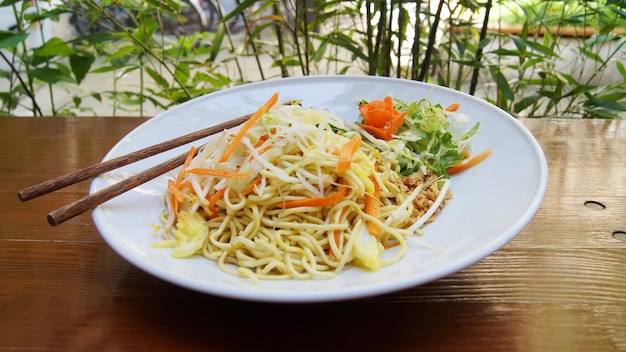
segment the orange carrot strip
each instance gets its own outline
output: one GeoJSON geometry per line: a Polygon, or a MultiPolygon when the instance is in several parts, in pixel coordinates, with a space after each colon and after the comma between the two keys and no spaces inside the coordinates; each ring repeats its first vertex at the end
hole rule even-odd
{"type": "MultiPolygon", "coordinates": [[[[372,195],[366,194],[365,197],[365,212],[370,215],[380,220],[380,188],[374,177],[370,175],[370,179],[374,185],[374,192],[372,195]]],[[[381,227],[377,224],[371,221],[367,221],[366,225],[370,234],[378,238],[382,232],[381,227]]]]}
{"type": "Polygon", "coordinates": [[[341,172],[349,170],[352,158],[359,148],[360,147],[361,139],[357,136],[352,137],[342,148],[340,154],[338,163],[336,167],[336,172],[341,172]]]}
{"type": "Polygon", "coordinates": [[[336,204],[342,200],[346,196],[348,187],[342,182],[343,186],[339,187],[337,192],[329,196],[308,198],[288,201],[278,204],[279,207],[286,208],[304,207],[315,206],[332,206],[336,204]]]}
{"type": "Polygon", "coordinates": [[[384,245],[384,248],[385,250],[393,248],[400,245],[400,243],[399,242],[395,242],[390,244],[384,245]]]}
{"type": "Polygon", "coordinates": [[[262,175],[258,175],[254,182],[250,184],[242,191],[242,196],[245,196],[252,192],[254,190],[254,186],[258,185],[261,183],[262,179],[262,175]]]}
{"type": "Polygon", "coordinates": [[[250,172],[242,174],[243,173],[221,170],[217,169],[201,168],[193,168],[188,170],[185,172],[192,174],[196,174],[203,175],[220,177],[229,178],[243,179],[249,176],[250,172]]]}
{"type": "Polygon", "coordinates": [[[182,183],[182,182],[178,185],[178,189],[182,191],[183,189],[187,187],[191,189],[193,187],[191,183],[189,182],[182,183]]]}
{"type": "Polygon", "coordinates": [[[453,103],[446,107],[444,110],[448,112],[453,112],[457,111],[460,106],[460,104],[458,103],[453,103]]]}
{"type": "Polygon", "coordinates": [[[228,160],[247,132],[252,126],[255,123],[277,102],[278,98],[278,93],[274,93],[270,99],[251,116],[249,120],[246,121],[239,131],[235,136],[231,144],[227,148],[224,153],[219,160],[219,162],[224,162],[228,160]]]}
{"type": "Polygon", "coordinates": [[[196,153],[196,149],[192,146],[189,151],[181,169],[178,174],[176,180],[176,186],[179,187],[183,177],[185,170],[189,165],[196,153]]]}
{"type": "Polygon", "coordinates": [[[456,174],[465,170],[479,163],[491,155],[492,151],[491,149],[487,149],[473,157],[466,162],[462,164],[455,165],[448,168],[447,169],[448,174],[451,175],[456,174]]]}
{"type": "Polygon", "coordinates": [[[211,212],[211,213],[208,218],[213,218],[217,215],[217,211],[215,207],[216,204],[219,199],[224,195],[226,188],[226,187],[223,188],[215,192],[215,194],[208,199],[209,201],[208,207],[211,212]]]}
{"type": "Polygon", "coordinates": [[[258,151],[259,155],[260,155],[266,152],[274,146],[271,145],[269,145],[259,150],[258,151]]]}
{"type": "Polygon", "coordinates": [[[179,203],[183,201],[184,197],[180,190],[178,188],[174,180],[168,179],[168,191],[169,189],[171,195],[170,198],[170,202],[172,206],[174,214],[178,215],[178,207],[179,203]]]}
{"type": "Polygon", "coordinates": [[[387,131],[380,128],[368,125],[360,124],[359,125],[359,126],[376,138],[382,139],[388,141],[392,139],[392,134],[387,131]]]}
{"type": "Polygon", "coordinates": [[[173,209],[174,214],[178,214],[179,203],[181,203],[184,199],[181,190],[189,183],[181,184],[186,169],[189,165],[196,153],[196,149],[192,146],[189,151],[185,160],[177,176],[175,181],[168,180],[168,188],[172,196],[170,199],[173,209]]]}

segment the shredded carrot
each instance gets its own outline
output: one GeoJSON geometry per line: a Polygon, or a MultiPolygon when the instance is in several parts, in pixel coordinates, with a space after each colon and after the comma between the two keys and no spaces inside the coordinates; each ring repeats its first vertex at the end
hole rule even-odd
{"type": "Polygon", "coordinates": [[[259,150],[258,151],[259,155],[260,155],[266,152],[274,146],[271,145],[269,145],[259,150]]]}
{"type": "Polygon", "coordinates": [[[375,100],[359,106],[359,110],[364,119],[364,123],[358,125],[377,138],[387,140],[391,140],[393,137],[403,125],[406,112],[398,112],[393,106],[393,100],[391,96],[387,96],[382,100],[375,100]]]}
{"type": "Polygon", "coordinates": [[[255,186],[260,184],[262,180],[262,175],[258,175],[256,179],[250,184],[242,191],[242,196],[246,196],[247,195],[253,191],[255,186]]]}
{"type": "Polygon", "coordinates": [[[193,168],[186,171],[186,172],[191,174],[195,174],[220,177],[229,178],[243,179],[249,176],[251,172],[245,173],[233,172],[224,170],[205,168],[193,168]]]}
{"type": "Polygon", "coordinates": [[[183,201],[184,197],[182,193],[178,188],[174,180],[168,179],[168,189],[170,192],[170,200],[174,214],[178,214],[178,207],[179,203],[183,201]]]}
{"type": "Polygon", "coordinates": [[[252,126],[255,123],[277,102],[278,98],[278,93],[274,93],[270,99],[253,114],[244,124],[239,131],[235,136],[231,144],[227,148],[224,153],[219,160],[219,162],[224,162],[228,160],[247,132],[252,126]]]}
{"type": "Polygon", "coordinates": [[[182,181],[183,176],[185,172],[185,170],[189,165],[196,153],[196,149],[192,146],[189,151],[181,169],[178,174],[176,180],[176,186],[179,187],[179,186],[182,181]]]}
{"type": "Polygon", "coordinates": [[[384,248],[385,250],[390,249],[398,246],[401,244],[398,242],[393,242],[393,243],[385,245],[384,244],[384,248]]]}
{"type": "Polygon", "coordinates": [[[448,174],[451,175],[456,174],[465,170],[479,163],[491,155],[492,151],[491,149],[488,149],[476,155],[464,163],[452,166],[447,169],[448,174]]]}
{"type": "Polygon", "coordinates": [[[336,204],[342,200],[347,193],[348,188],[344,182],[342,182],[342,186],[338,186],[338,191],[331,195],[322,197],[316,197],[287,201],[278,204],[279,207],[286,208],[304,207],[323,206],[332,206],[336,204]]]}
{"type": "Polygon", "coordinates": [[[168,180],[168,188],[171,194],[170,201],[172,205],[174,214],[178,216],[179,203],[183,203],[184,197],[181,191],[183,188],[189,185],[188,183],[182,184],[182,180],[186,169],[189,165],[196,153],[196,149],[192,146],[189,151],[183,164],[177,176],[175,181],[171,180],[172,179],[168,180]]]}
{"type": "Polygon", "coordinates": [[[360,147],[361,139],[357,136],[352,137],[342,148],[339,156],[339,160],[336,168],[336,172],[341,172],[349,170],[352,158],[359,148],[360,147]]]}
{"type": "MultiPolygon", "coordinates": [[[[370,176],[370,180],[374,183],[374,192],[372,195],[366,194],[365,197],[365,212],[370,215],[380,220],[380,187],[373,176],[370,176]]],[[[379,237],[382,231],[381,227],[377,224],[371,221],[367,221],[366,225],[370,234],[376,237],[379,237]]]]}
{"type": "Polygon", "coordinates": [[[453,103],[446,107],[444,110],[448,112],[453,112],[457,111],[460,106],[460,104],[458,103],[453,103]]]}
{"type": "Polygon", "coordinates": [[[208,207],[211,212],[211,213],[208,218],[213,218],[217,215],[217,211],[215,207],[215,206],[217,202],[224,194],[226,190],[226,187],[216,191],[215,194],[208,199],[209,201],[208,207]]]}
{"type": "Polygon", "coordinates": [[[276,133],[276,129],[275,128],[270,130],[270,134],[265,134],[261,136],[260,137],[257,143],[256,143],[254,147],[257,148],[261,146],[264,142],[270,138],[270,135],[274,135],[276,133]]]}

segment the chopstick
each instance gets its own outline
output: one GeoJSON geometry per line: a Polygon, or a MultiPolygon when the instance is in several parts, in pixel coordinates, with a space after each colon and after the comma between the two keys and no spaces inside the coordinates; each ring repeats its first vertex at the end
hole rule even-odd
{"type": "MultiPolygon", "coordinates": [[[[248,114],[207,128],[174,138],[158,144],[138,150],[134,152],[75,171],[24,189],[18,192],[18,196],[22,201],[26,201],[79,182],[103,173],[174,148],[242,124],[250,118],[253,114],[248,114]]],[[[183,164],[188,152],[184,153],[110,186],[80,199],[48,214],[47,219],[50,225],[55,226],[64,222],[117,196],[173,169],[183,164]]]]}
{"type": "Polygon", "coordinates": [[[161,175],[183,164],[186,158],[189,153],[187,152],[180,155],[121,181],[60,208],[48,214],[47,219],[50,225],[55,226],[64,222],[111,199],[161,175]]]}
{"type": "MultiPolygon", "coordinates": [[[[248,114],[207,128],[174,138],[158,144],[138,150],[134,152],[77,170],[67,174],[18,191],[18,197],[22,202],[41,196],[106,172],[132,163],[157,154],[222,131],[239,125],[248,120],[253,114],[248,114]]],[[[169,171],[170,170],[166,170],[162,173],[169,171]]]]}

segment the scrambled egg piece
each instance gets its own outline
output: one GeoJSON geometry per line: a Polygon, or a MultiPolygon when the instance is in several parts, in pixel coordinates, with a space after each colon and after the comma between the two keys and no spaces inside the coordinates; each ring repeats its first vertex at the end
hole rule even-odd
{"type": "Polygon", "coordinates": [[[358,266],[374,271],[378,271],[381,266],[381,255],[384,250],[383,246],[374,236],[369,233],[366,226],[361,226],[359,237],[353,244],[354,263],[358,266]]]}
{"type": "Polygon", "coordinates": [[[180,211],[175,229],[172,229],[172,234],[174,235],[176,244],[175,244],[172,256],[179,258],[189,257],[201,249],[204,242],[208,235],[208,226],[205,219],[198,213],[190,214],[185,211],[180,211]]]}

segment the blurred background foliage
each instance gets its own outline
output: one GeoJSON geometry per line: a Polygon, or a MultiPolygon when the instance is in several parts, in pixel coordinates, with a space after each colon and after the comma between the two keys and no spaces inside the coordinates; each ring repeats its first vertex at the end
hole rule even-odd
{"type": "Polygon", "coordinates": [[[203,94],[251,82],[279,77],[329,74],[334,75],[381,75],[428,82],[453,88],[482,98],[519,117],[623,118],[626,110],[626,41],[626,1],[558,1],[448,0],[418,1],[398,0],[348,1],[294,0],[266,1],[238,0],[66,0],[32,1],[0,0],[0,23],[10,23],[0,30],[0,115],[126,115],[148,116],[203,94]]]}

